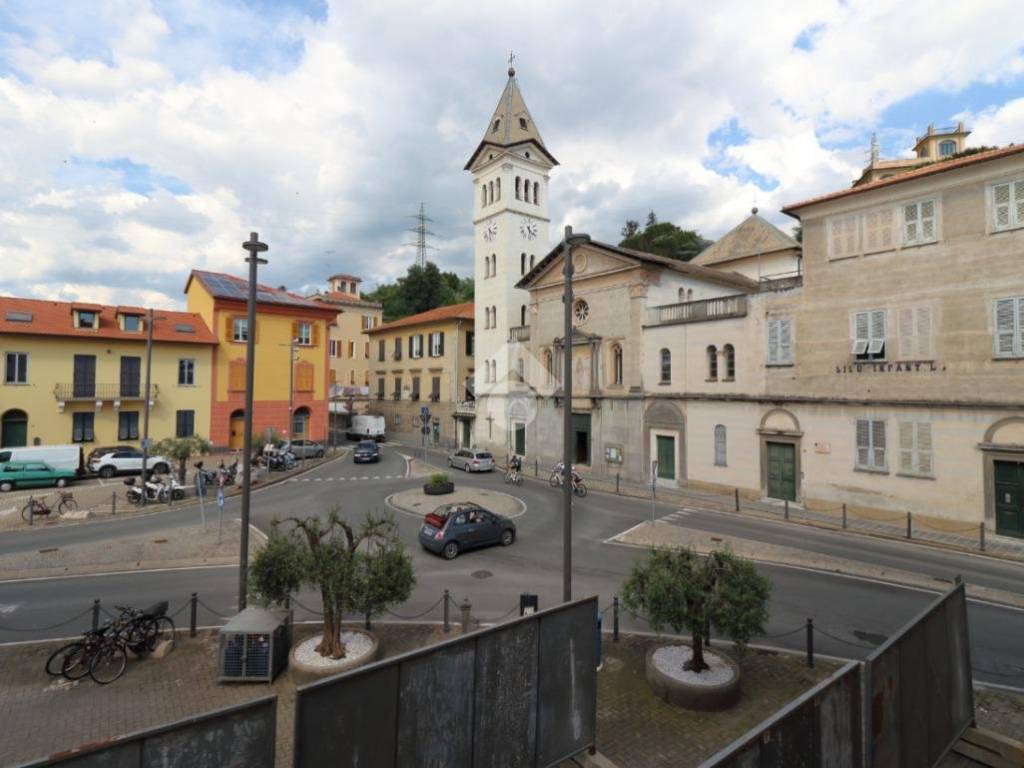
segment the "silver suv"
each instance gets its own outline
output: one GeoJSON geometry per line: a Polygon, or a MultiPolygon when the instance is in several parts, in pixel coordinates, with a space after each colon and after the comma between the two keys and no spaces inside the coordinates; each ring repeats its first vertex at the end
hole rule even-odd
{"type": "MultiPolygon", "coordinates": [[[[118,474],[141,474],[142,466],[142,451],[135,449],[128,449],[109,452],[92,458],[89,464],[89,470],[103,478],[110,478],[118,474]]],[[[171,462],[167,459],[159,455],[147,457],[147,469],[158,474],[166,474],[170,472],[171,462]]]]}
{"type": "Polygon", "coordinates": [[[461,449],[454,452],[449,458],[449,467],[458,468],[468,472],[476,472],[493,471],[495,464],[492,454],[488,452],[475,449],[461,449]]]}

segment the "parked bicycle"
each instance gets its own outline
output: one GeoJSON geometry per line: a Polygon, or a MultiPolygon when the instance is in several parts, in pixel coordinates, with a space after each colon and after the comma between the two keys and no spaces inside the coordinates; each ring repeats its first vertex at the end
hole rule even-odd
{"type": "Polygon", "coordinates": [[[80,639],[59,648],[50,656],[46,664],[46,672],[52,676],[63,676],[69,680],[79,680],[87,675],[99,684],[104,685],[114,682],[124,674],[129,650],[137,656],[143,656],[156,648],[160,641],[168,637],[173,640],[175,628],[172,618],[166,616],[167,602],[163,601],[143,610],[121,606],[115,606],[120,612],[119,616],[96,629],[86,631],[80,639]]]}
{"type": "Polygon", "coordinates": [[[51,507],[47,502],[45,498],[36,498],[31,496],[21,512],[21,516],[26,522],[30,522],[34,516],[47,516],[55,511],[60,515],[77,510],[78,506],[71,492],[59,492],[59,500],[55,507],[51,507]]]}
{"type": "MultiPolygon", "coordinates": [[[[574,494],[580,497],[586,496],[587,490],[581,476],[577,471],[575,466],[571,466],[572,487],[574,494]]],[[[553,487],[561,487],[563,483],[563,476],[564,464],[560,462],[553,467],[549,480],[549,484],[553,487]]]]}

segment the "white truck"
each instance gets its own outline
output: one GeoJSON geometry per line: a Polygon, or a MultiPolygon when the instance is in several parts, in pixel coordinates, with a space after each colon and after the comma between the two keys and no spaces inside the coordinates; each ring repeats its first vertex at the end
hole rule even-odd
{"type": "Polygon", "coordinates": [[[350,426],[346,432],[346,437],[351,440],[363,440],[370,439],[380,442],[385,440],[385,417],[378,415],[354,415],[350,426]]]}
{"type": "Polygon", "coordinates": [[[82,446],[78,445],[52,445],[50,446],[10,447],[0,448],[0,463],[15,462],[46,462],[51,468],[77,472],[80,476],[86,473],[85,462],[82,446]]]}

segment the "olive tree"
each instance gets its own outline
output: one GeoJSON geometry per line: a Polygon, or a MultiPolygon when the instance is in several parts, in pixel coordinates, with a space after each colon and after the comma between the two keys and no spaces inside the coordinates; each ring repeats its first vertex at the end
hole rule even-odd
{"type": "Polygon", "coordinates": [[[178,461],[178,482],[185,483],[186,465],[189,458],[196,455],[204,455],[209,454],[212,448],[210,441],[198,435],[184,437],[172,437],[166,438],[157,443],[154,448],[155,453],[178,461]]]}
{"type": "Polygon", "coordinates": [[[254,596],[264,604],[283,604],[288,597],[305,585],[319,590],[323,608],[323,637],[316,650],[322,655],[335,659],[344,658],[346,651],[341,639],[341,626],[345,613],[356,613],[371,616],[408,599],[415,582],[411,558],[398,536],[397,527],[391,517],[369,514],[357,528],[343,519],[336,508],[330,511],[326,520],[313,516],[305,518],[292,517],[273,521],[268,541],[251,564],[251,586],[254,596]]]}
{"type": "Polygon", "coordinates": [[[727,551],[715,551],[704,557],[697,555],[691,548],[652,550],[647,561],[636,563],[623,586],[623,603],[634,614],[644,614],[655,632],[669,626],[678,635],[688,630],[692,637],[692,655],[683,668],[698,673],[708,668],[703,655],[712,627],[733,641],[742,652],[750,638],[764,632],[771,581],[757,572],[752,563],[727,551]]]}

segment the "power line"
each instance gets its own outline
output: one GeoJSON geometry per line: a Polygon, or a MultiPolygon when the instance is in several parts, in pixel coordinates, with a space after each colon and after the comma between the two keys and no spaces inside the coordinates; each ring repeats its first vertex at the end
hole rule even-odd
{"type": "Polygon", "coordinates": [[[437,237],[437,234],[428,229],[428,223],[433,223],[433,219],[426,216],[425,211],[425,204],[421,202],[418,214],[410,215],[409,218],[413,218],[417,220],[416,226],[406,230],[417,235],[417,241],[414,243],[406,243],[406,245],[414,245],[417,249],[417,264],[421,267],[425,267],[426,263],[426,254],[427,250],[437,250],[437,248],[427,243],[427,236],[437,237]]]}

